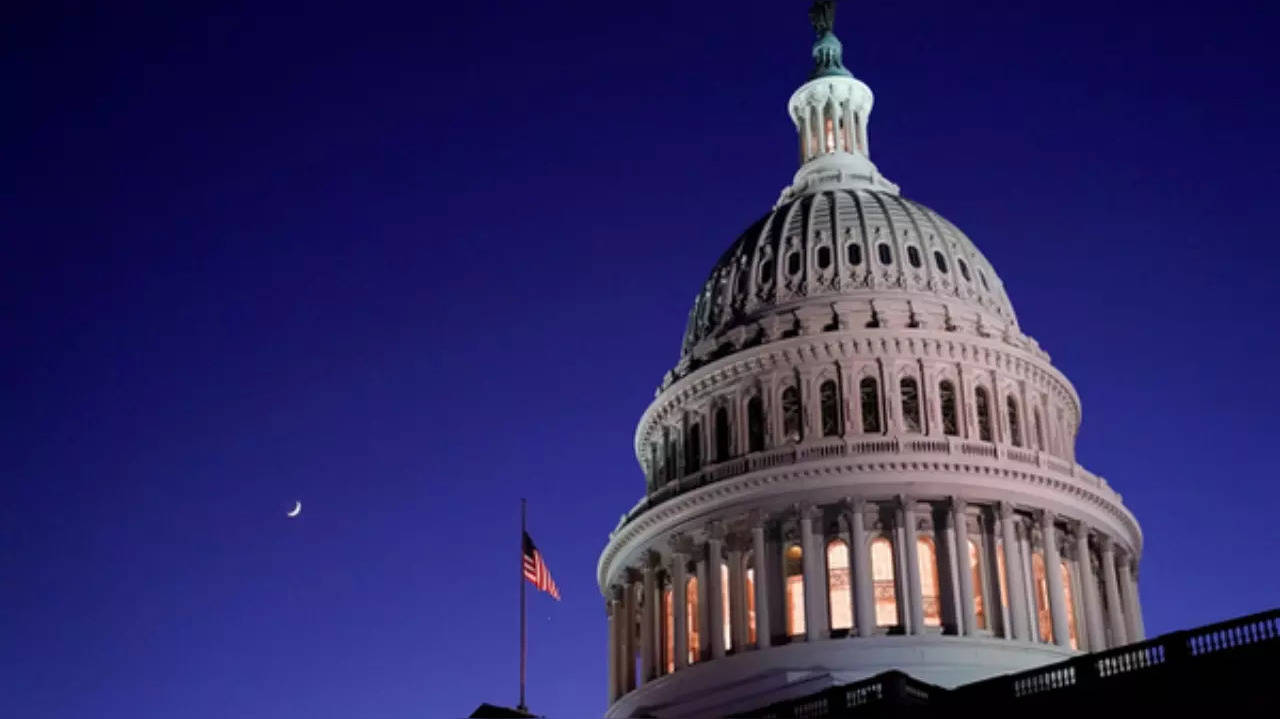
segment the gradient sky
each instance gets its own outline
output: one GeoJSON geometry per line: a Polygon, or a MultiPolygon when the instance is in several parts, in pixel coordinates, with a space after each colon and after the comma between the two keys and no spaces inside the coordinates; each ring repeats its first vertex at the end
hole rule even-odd
{"type": "MultiPolygon", "coordinates": [[[[605,707],[606,621],[593,570],[608,533],[644,490],[631,445],[635,423],[676,356],[688,308],[708,269],[739,232],[768,210],[794,171],[796,143],[784,104],[810,68],[807,2],[456,2],[27,3],[3,28],[0,218],[4,345],[0,483],[0,707],[23,719],[459,718],[481,702],[516,703],[519,497],[530,497],[530,526],[565,600],[530,595],[530,706],[555,719],[598,717],[605,707]],[[298,521],[283,517],[295,499],[306,505],[298,521]]],[[[1000,272],[1023,325],[1074,383],[1085,405],[1079,459],[1120,491],[1146,531],[1141,593],[1151,636],[1280,605],[1276,428],[1280,405],[1276,217],[1280,156],[1275,2],[894,3],[847,1],[836,16],[847,66],[876,91],[870,146],[881,172],[964,229],[1000,272]]]]}

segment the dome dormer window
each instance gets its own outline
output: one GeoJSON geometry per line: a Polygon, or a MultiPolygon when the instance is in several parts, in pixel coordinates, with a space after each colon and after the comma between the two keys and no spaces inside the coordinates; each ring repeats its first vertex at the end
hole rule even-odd
{"type": "MultiPolygon", "coordinates": [[[[907,251],[907,255],[909,263],[913,268],[920,268],[922,264],[920,254],[917,248],[913,246],[908,246],[907,251]]],[[[887,245],[882,245],[882,247],[887,247],[887,245]]]]}
{"type": "Polygon", "coordinates": [[[948,268],[944,255],[939,251],[935,251],[934,254],[935,263],[939,271],[944,274],[948,273],[948,268]]]}
{"type": "Polygon", "coordinates": [[[892,264],[892,251],[888,244],[883,242],[878,245],[877,250],[880,263],[887,266],[892,264]]]}

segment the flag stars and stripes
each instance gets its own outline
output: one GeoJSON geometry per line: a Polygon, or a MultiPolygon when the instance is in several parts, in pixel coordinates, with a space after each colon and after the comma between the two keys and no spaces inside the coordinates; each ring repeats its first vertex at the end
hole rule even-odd
{"type": "Polygon", "coordinates": [[[555,600],[560,600],[559,590],[549,571],[540,551],[536,547],[527,532],[523,536],[523,572],[525,579],[534,585],[537,589],[549,593],[555,600]]]}

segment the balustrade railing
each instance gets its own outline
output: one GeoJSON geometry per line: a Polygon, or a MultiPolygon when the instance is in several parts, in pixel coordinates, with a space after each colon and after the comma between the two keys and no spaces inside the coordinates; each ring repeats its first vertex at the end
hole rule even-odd
{"type": "Polygon", "coordinates": [[[951,437],[878,437],[847,439],[843,437],[824,438],[815,442],[785,446],[749,454],[702,467],[697,471],[669,481],[656,488],[624,517],[623,525],[638,513],[689,490],[746,473],[801,462],[852,456],[916,454],[957,455],[998,460],[1003,459],[1043,468],[1095,487],[1106,487],[1105,481],[1076,464],[1053,457],[1043,452],[951,437]]]}

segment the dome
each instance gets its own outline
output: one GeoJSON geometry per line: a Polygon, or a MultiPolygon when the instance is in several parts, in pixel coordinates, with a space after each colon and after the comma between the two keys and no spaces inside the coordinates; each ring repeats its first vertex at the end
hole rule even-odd
{"type": "Polygon", "coordinates": [[[1108,482],[1077,464],[1075,448],[1082,413],[1076,390],[1033,339],[1023,334],[996,270],[961,231],[929,208],[903,197],[870,160],[867,126],[873,93],[842,66],[840,42],[832,35],[833,2],[815,2],[810,14],[815,30],[814,71],[789,99],[788,110],[798,134],[800,167],[772,210],[752,225],[717,261],[694,301],[677,364],[668,372],[637,425],[634,448],[645,478],[644,496],[620,518],[598,560],[597,575],[609,623],[609,718],[732,716],[895,669],[923,682],[951,687],[1141,640],[1144,636],[1137,575],[1143,540],[1140,525],[1108,482]]]}
{"type": "Polygon", "coordinates": [[[863,303],[868,314],[877,298],[882,302],[876,311],[915,313],[918,326],[985,323],[989,327],[1016,327],[1016,317],[998,275],[965,234],[933,210],[889,191],[864,187],[834,189],[801,196],[781,204],[751,226],[722,256],[710,273],[691,310],[681,355],[697,361],[719,356],[748,341],[767,323],[799,323],[798,308],[828,302],[835,317],[835,302],[863,303]]]}

